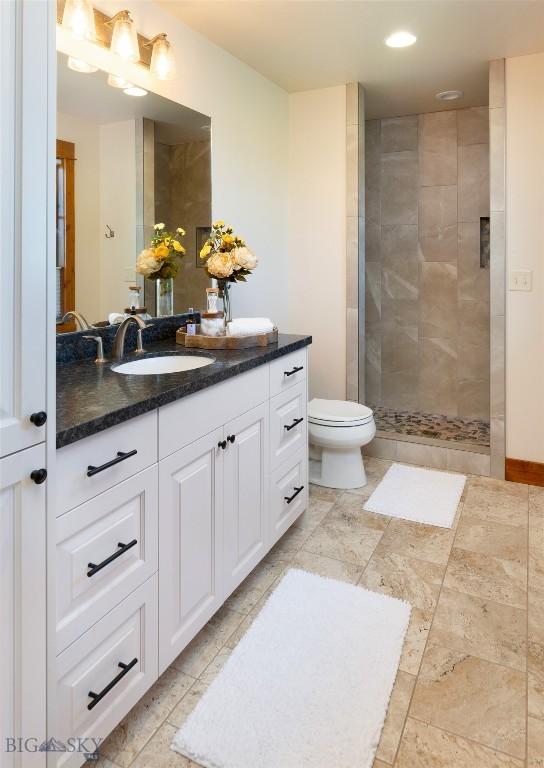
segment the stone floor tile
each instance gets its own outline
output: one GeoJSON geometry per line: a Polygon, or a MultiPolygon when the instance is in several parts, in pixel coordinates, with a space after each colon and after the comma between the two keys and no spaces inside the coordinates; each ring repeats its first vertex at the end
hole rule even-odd
{"type": "Polygon", "coordinates": [[[171,745],[177,729],[168,723],[165,723],[150,741],[139,755],[133,764],[133,768],[198,768],[198,765],[187,758],[172,750],[171,745]]]}
{"type": "Polygon", "coordinates": [[[453,530],[392,518],[381,542],[381,547],[400,554],[439,564],[446,564],[449,556],[455,534],[453,530]]]}
{"type": "Polygon", "coordinates": [[[114,730],[100,747],[100,754],[112,761],[122,768],[127,768],[133,762],[137,755],[185,694],[195,682],[193,678],[175,669],[170,666],[114,730]]]}
{"type": "Polygon", "coordinates": [[[309,501],[307,510],[298,518],[294,525],[297,528],[305,528],[309,530],[312,530],[320,524],[326,516],[334,504],[334,501],[324,501],[311,497],[309,501]]]}
{"type": "Polygon", "coordinates": [[[527,615],[525,610],[512,607],[448,589],[444,587],[441,593],[434,619],[429,641],[434,644],[465,652],[489,661],[510,666],[523,672],[526,667],[526,627],[527,615]]]}
{"type": "Polygon", "coordinates": [[[465,512],[472,517],[484,520],[513,525],[527,526],[528,513],[528,487],[520,484],[485,477],[471,476],[470,482],[465,501],[465,512]]]}
{"type": "Polygon", "coordinates": [[[390,595],[407,601],[414,607],[427,611],[433,611],[437,601],[443,573],[443,567],[432,563],[414,558],[406,557],[379,547],[370,560],[359,583],[368,589],[390,595]]]}
{"type": "Polygon", "coordinates": [[[314,499],[323,501],[328,502],[335,502],[342,491],[321,486],[313,484],[309,484],[309,494],[310,500],[314,499]]]}
{"type": "Polygon", "coordinates": [[[255,568],[226,601],[225,606],[230,609],[238,612],[247,615],[276,580],[281,576],[285,569],[285,562],[281,561],[275,563],[270,562],[262,562],[255,568]]]}
{"type": "Polygon", "coordinates": [[[168,722],[178,727],[182,726],[188,716],[193,710],[204,693],[221,670],[228,659],[232,651],[229,647],[225,647],[219,653],[198,679],[193,684],[176,706],[168,716],[168,722]]]}
{"type": "Polygon", "coordinates": [[[407,722],[395,764],[395,768],[524,768],[524,762],[453,734],[444,731],[409,717],[407,722]]]}
{"type": "Polygon", "coordinates": [[[297,568],[326,577],[355,584],[359,581],[363,570],[362,566],[355,565],[319,555],[301,549],[295,556],[292,562],[292,567],[297,568]]]}
{"type": "Polygon", "coordinates": [[[415,682],[415,677],[399,670],[392,692],[387,713],[376,755],[379,759],[392,764],[400,741],[415,682]]]}
{"type": "MultiPolygon", "coordinates": [[[[365,526],[353,513],[337,511],[334,507],[322,524],[314,530],[308,540],[304,543],[303,550],[359,566],[365,566],[375,549],[382,535],[382,530],[365,526]]],[[[361,520],[365,519],[361,513],[361,520]]]]}
{"type": "Polygon", "coordinates": [[[527,663],[528,671],[528,709],[529,715],[542,719],[544,719],[544,644],[535,642],[529,642],[527,663]]]}
{"type": "Polygon", "coordinates": [[[519,671],[479,659],[467,653],[435,645],[428,645],[424,657],[410,708],[410,715],[427,723],[522,759],[525,755],[526,701],[526,676],[519,671]]]}
{"type": "Polygon", "coordinates": [[[452,550],[443,586],[462,592],[516,607],[526,608],[526,569],[524,564],[518,561],[502,559],[468,551],[454,547],[452,550]]]}
{"type": "Polygon", "coordinates": [[[540,720],[535,718],[530,717],[528,720],[528,745],[527,768],[544,768],[544,720],[540,720]]]}
{"type": "Polygon", "coordinates": [[[513,526],[471,517],[469,513],[465,512],[460,520],[455,541],[455,546],[462,549],[504,559],[510,559],[525,563],[527,559],[527,532],[525,526],[513,526]]]}
{"type": "Polygon", "coordinates": [[[410,620],[403,647],[399,668],[400,669],[412,675],[417,675],[421,662],[430,631],[433,615],[432,611],[426,611],[416,607],[412,607],[410,620]]]}

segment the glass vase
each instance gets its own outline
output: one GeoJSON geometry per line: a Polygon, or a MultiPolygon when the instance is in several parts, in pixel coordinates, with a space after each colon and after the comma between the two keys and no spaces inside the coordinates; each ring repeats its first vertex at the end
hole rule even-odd
{"type": "Polygon", "coordinates": [[[232,320],[231,297],[230,294],[230,282],[226,281],[218,281],[219,294],[219,298],[222,299],[223,303],[224,318],[225,326],[232,320]]]}
{"type": "Polygon", "coordinates": [[[174,314],[173,303],[173,278],[160,278],[156,280],[156,316],[161,317],[171,316],[174,314]]]}

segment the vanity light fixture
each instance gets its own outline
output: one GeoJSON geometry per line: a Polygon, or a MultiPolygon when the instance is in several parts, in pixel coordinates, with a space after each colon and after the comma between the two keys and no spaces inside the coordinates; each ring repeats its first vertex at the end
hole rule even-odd
{"type": "Polygon", "coordinates": [[[408,47],[414,44],[417,40],[416,36],[409,32],[405,31],[399,31],[392,34],[386,38],[385,43],[388,47],[395,48],[401,48],[408,47]]]}
{"type": "Polygon", "coordinates": [[[165,80],[172,79],[175,74],[175,62],[170,42],[167,39],[166,33],[160,33],[143,45],[146,47],[152,47],[152,53],[150,65],[150,72],[160,80],[165,80]]]}
{"type": "Polygon", "coordinates": [[[124,60],[130,62],[135,62],[139,61],[140,57],[137,32],[133,21],[128,10],[123,10],[114,15],[107,23],[108,26],[113,26],[112,36],[110,46],[110,51],[124,60]]]}
{"type": "Polygon", "coordinates": [[[97,72],[98,68],[82,60],[69,56],[67,61],[67,65],[70,69],[79,73],[92,73],[97,72]]]}
{"type": "Polygon", "coordinates": [[[464,92],[460,90],[445,90],[447,91],[438,92],[435,96],[438,100],[447,101],[457,100],[463,98],[464,92]]]}
{"type": "MultiPolygon", "coordinates": [[[[93,5],[89,0],[66,0],[62,17],[62,27],[69,30],[74,37],[79,40],[86,40],[95,41],[96,35],[93,5]]],[[[80,72],[85,70],[76,70],[80,72]]]]}
{"type": "Polygon", "coordinates": [[[144,89],[133,85],[129,85],[129,87],[124,88],[123,92],[127,95],[137,97],[141,97],[146,96],[148,92],[144,89]]]}

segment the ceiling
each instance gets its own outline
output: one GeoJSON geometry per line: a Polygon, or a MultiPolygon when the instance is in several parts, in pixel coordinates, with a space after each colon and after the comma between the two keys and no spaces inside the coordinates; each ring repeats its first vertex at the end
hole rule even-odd
{"type": "Polygon", "coordinates": [[[367,117],[384,117],[487,103],[487,72],[489,60],[544,51],[544,0],[295,0],[157,0],[170,13],[289,92],[313,89],[359,81],[367,88],[367,117]],[[419,39],[412,48],[390,49],[384,45],[384,38],[398,29],[411,31],[419,39]],[[465,98],[452,104],[436,101],[435,92],[459,88],[465,92],[465,98]]]}
{"type": "Polygon", "coordinates": [[[82,74],[69,69],[66,64],[67,58],[63,53],[57,53],[57,108],[60,113],[71,115],[97,125],[143,117],[156,121],[155,136],[157,140],[167,144],[174,144],[183,142],[208,140],[210,136],[210,118],[152,92],[143,97],[129,97],[120,89],[107,85],[107,73],[100,71],[90,74],[82,74]]]}

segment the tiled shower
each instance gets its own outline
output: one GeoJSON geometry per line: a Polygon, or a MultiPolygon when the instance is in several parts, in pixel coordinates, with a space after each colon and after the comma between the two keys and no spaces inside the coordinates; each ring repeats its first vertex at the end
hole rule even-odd
{"type": "Polygon", "coordinates": [[[366,402],[374,409],[378,430],[484,446],[489,445],[489,171],[488,106],[365,121],[366,232],[365,237],[365,380],[366,402]]]}

